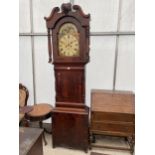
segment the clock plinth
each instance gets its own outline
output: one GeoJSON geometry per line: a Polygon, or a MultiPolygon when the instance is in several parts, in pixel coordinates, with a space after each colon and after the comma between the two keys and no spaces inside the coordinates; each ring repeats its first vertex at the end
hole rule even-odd
{"type": "Polygon", "coordinates": [[[87,151],[89,143],[88,132],[88,115],[89,111],[85,103],[85,66],[89,59],[89,27],[90,15],[84,14],[80,6],[76,5],[71,6],[70,2],[65,4],[62,4],[61,9],[57,7],[53,8],[52,12],[48,18],[45,18],[48,32],[48,40],[49,58],[49,62],[52,62],[54,65],[55,81],[56,101],[56,105],[53,111],[52,116],[52,125],[53,147],[60,146],[72,148],[81,149],[87,151]]]}
{"type": "Polygon", "coordinates": [[[52,120],[54,124],[53,125],[52,129],[53,139],[52,137],[53,143],[53,147],[64,147],[78,149],[83,150],[86,152],[87,152],[89,144],[88,141],[89,137],[88,128],[88,111],[80,109],[74,108],[58,108],[58,107],[54,109],[53,118],[52,120]]]}

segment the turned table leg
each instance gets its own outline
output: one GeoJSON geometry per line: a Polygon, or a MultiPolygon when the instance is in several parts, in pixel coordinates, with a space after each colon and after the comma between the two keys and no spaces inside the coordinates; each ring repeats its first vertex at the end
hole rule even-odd
{"type": "Polygon", "coordinates": [[[42,121],[39,121],[39,125],[41,129],[42,128],[44,131],[43,132],[43,139],[46,146],[47,144],[47,142],[45,136],[45,128],[44,130],[43,125],[42,121]]]}

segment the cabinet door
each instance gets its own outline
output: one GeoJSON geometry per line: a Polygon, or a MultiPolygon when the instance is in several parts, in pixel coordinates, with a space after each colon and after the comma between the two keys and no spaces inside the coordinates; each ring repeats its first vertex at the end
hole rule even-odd
{"type": "Polygon", "coordinates": [[[84,95],[85,89],[84,82],[84,70],[74,70],[70,69],[72,70],[56,70],[55,74],[56,78],[55,77],[56,81],[56,102],[71,102],[80,103],[84,103],[84,98],[85,93],[84,95]]]}

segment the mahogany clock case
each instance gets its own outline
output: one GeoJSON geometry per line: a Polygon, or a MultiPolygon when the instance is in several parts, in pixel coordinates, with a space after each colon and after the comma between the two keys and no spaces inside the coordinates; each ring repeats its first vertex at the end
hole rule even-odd
{"type": "Polygon", "coordinates": [[[57,7],[53,8],[53,9],[49,17],[45,17],[48,34],[48,46],[49,62],[54,64],[55,81],[56,101],[56,106],[53,110],[52,117],[52,131],[53,147],[59,146],[68,147],[79,149],[87,151],[89,143],[88,142],[89,138],[88,127],[88,109],[85,104],[85,66],[89,59],[89,29],[90,15],[85,15],[80,6],[76,5],[71,6],[71,3],[65,3],[61,5],[61,8],[57,7]],[[69,27],[75,28],[74,34],[70,32],[71,28],[69,27]],[[66,32],[62,34],[62,29],[66,32]],[[61,39],[62,36],[67,39],[61,39]],[[73,37],[69,38],[70,34],[73,37]],[[76,48],[78,49],[73,49],[73,47],[76,48]]]}

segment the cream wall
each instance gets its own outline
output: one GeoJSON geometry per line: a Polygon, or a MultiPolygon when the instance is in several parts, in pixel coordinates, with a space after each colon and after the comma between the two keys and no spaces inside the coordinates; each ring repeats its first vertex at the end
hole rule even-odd
{"type": "Polygon", "coordinates": [[[20,35],[19,50],[19,81],[27,86],[30,92],[30,96],[28,102],[29,105],[31,105],[35,102],[47,102],[53,105],[55,104],[54,77],[53,66],[48,63],[48,57],[47,40],[45,22],[43,18],[49,15],[53,7],[59,6],[64,2],[70,2],[77,4],[81,6],[85,13],[91,13],[90,38],[90,61],[86,68],[86,104],[90,107],[90,89],[129,90],[134,91],[134,58],[135,54],[134,47],[134,0],[19,0],[19,27],[20,35]]]}

